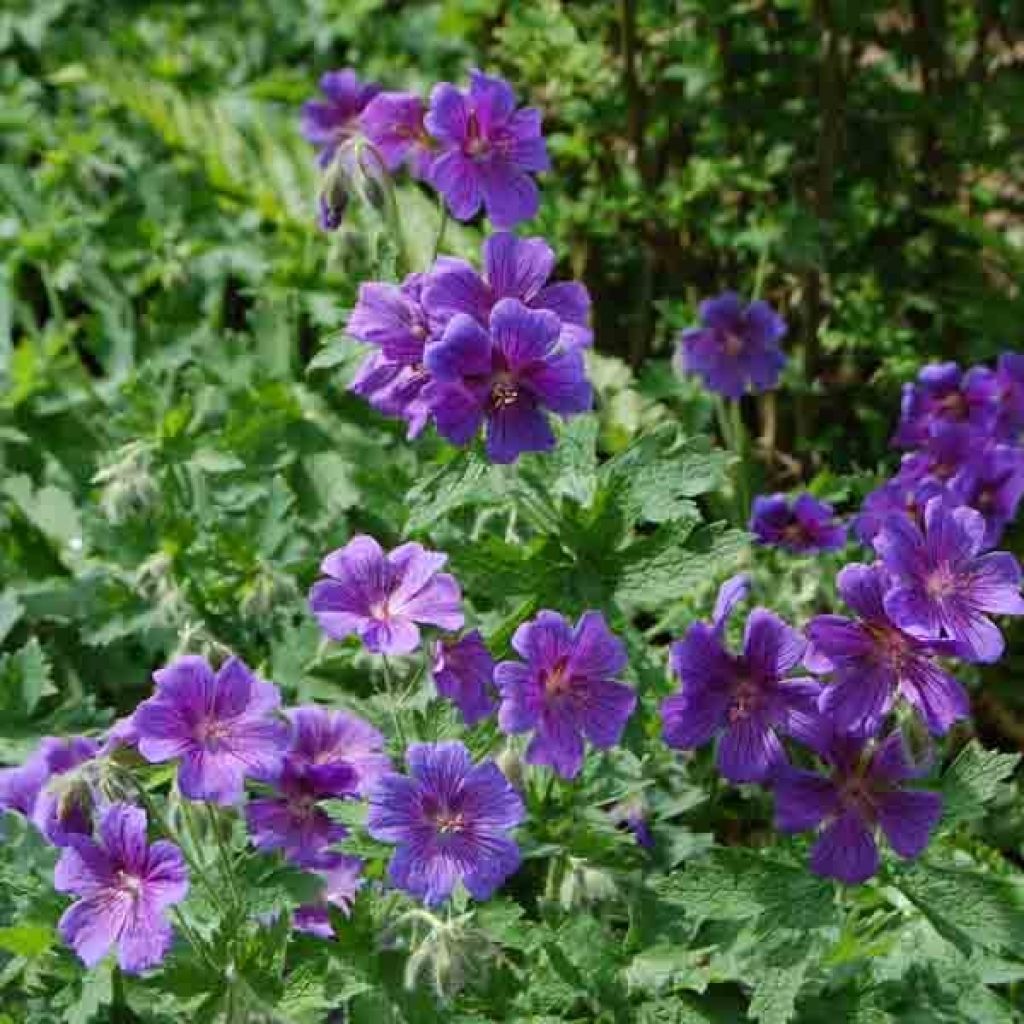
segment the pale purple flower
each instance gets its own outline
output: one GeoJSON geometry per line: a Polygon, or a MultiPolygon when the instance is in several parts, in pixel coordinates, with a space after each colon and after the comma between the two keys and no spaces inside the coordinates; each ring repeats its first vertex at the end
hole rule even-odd
{"type": "Polygon", "coordinates": [[[428,551],[416,543],[406,543],[386,554],[372,537],[358,534],[344,547],[329,554],[322,562],[321,570],[328,578],[315,583],[310,593],[310,607],[327,636],[338,640],[357,634],[368,651],[384,654],[409,654],[420,645],[420,625],[431,625],[446,630],[460,629],[464,621],[459,586],[451,575],[439,572],[447,560],[446,554],[428,551]]]}
{"type": "Polygon", "coordinates": [[[699,307],[700,326],[685,330],[681,335],[680,356],[684,371],[700,376],[709,390],[731,399],[740,399],[745,391],[761,392],[775,388],[787,359],[778,345],[787,330],[786,322],[764,301],[758,300],[746,305],[736,293],[727,292],[715,298],[703,301],[699,307]]]}
{"type": "Polygon", "coordinates": [[[776,827],[787,833],[821,829],[811,852],[810,868],[814,873],[852,885],[862,883],[875,874],[879,866],[877,835],[880,830],[896,854],[909,860],[922,854],[941,815],[941,797],[935,792],[905,787],[907,782],[920,774],[908,755],[902,735],[896,731],[878,744],[865,745],[864,738],[833,735],[818,751],[826,763],[828,775],[788,768],[774,781],[776,827]]]}
{"type": "Polygon", "coordinates": [[[327,799],[342,799],[366,794],[379,777],[390,768],[390,761],[382,751],[384,740],[378,731],[356,715],[309,706],[285,712],[292,726],[291,744],[275,783],[276,794],[250,800],[246,809],[247,823],[254,845],[262,850],[281,850],[288,859],[301,866],[314,866],[330,846],[346,836],[348,830],[331,819],[320,803],[327,799]]]}
{"type": "Polygon", "coordinates": [[[440,340],[427,345],[425,364],[433,379],[426,392],[439,433],[454,444],[465,445],[474,438],[485,423],[487,455],[494,463],[512,463],[524,452],[549,450],[556,444],[546,412],[565,417],[590,410],[593,399],[580,350],[563,348],[560,343],[561,320],[548,310],[531,310],[515,299],[503,299],[494,306],[487,330],[468,314],[458,314],[451,319],[440,340]]]}
{"type": "Polygon", "coordinates": [[[295,911],[293,923],[296,930],[322,938],[330,939],[336,936],[331,920],[330,907],[337,907],[345,917],[349,916],[358,892],[364,881],[362,877],[363,862],[359,859],[341,854],[330,854],[317,865],[316,872],[324,880],[324,890],[318,902],[301,906],[295,911]]]}
{"type": "Polygon", "coordinates": [[[601,612],[590,611],[583,614],[574,628],[561,614],[542,610],[535,619],[518,627],[510,644],[524,661],[505,661],[496,666],[494,679],[501,695],[498,724],[507,733],[533,732],[525,757],[526,763],[549,766],[562,777],[575,778],[583,764],[584,740],[603,750],[616,745],[636,705],[636,691],[616,680],[628,663],[624,644],[610,631],[601,612]]]}
{"type": "Polygon", "coordinates": [[[779,733],[786,733],[800,737],[816,722],[820,685],[808,678],[783,678],[801,661],[807,644],[801,635],[765,608],[754,608],[746,623],[742,653],[734,654],[725,647],[724,628],[736,604],[746,596],[747,578],[739,577],[728,581],[720,591],[712,623],[693,623],[682,640],[672,645],[671,666],[681,682],[680,692],[662,702],[663,737],[668,745],[681,749],[694,749],[719,736],[716,758],[718,769],[724,777],[734,782],[765,782],[787,761],[779,733]]]}
{"type": "Polygon", "coordinates": [[[441,639],[435,643],[432,670],[432,676],[439,695],[452,701],[458,708],[465,723],[472,725],[491,714],[497,705],[493,687],[495,663],[479,631],[474,630],[459,639],[441,639]]]}
{"type": "Polygon", "coordinates": [[[22,765],[0,771],[0,812],[7,810],[16,812],[27,818],[33,818],[37,801],[42,791],[50,779],[71,771],[97,754],[98,746],[93,740],[83,737],[60,738],[47,736],[41,739],[37,747],[22,765]]]}
{"type": "Polygon", "coordinates": [[[936,426],[943,424],[964,424],[983,435],[988,434],[994,425],[998,411],[999,383],[994,372],[983,367],[973,367],[964,374],[956,363],[927,364],[920,372],[917,383],[904,385],[900,422],[892,443],[900,447],[913,448],[925,443],[936,426]]]}
{"type": "Polygon", "coordinates": [[[495,227],[509,228],[536,215],[540,195],[531,174],[548,170],[550,161],[541,131],[541,112],[532,108],[516,109],[515,93],[505,80],[474,70],[470,72],[470,87],[467,93],[446,82],[434,87],[425,121],[428,132],[438,142],[439,152],[431,171],[432,184],[442,193],[454,218],[464,221],[473,217],[482,205],[495,227]]]}
{"type": "Polygon", "coordinates": [[[390,882],[432,906],[445,902],[459,881],[475,900],[486,900],[520,865],[520,852],[508,833],[523,821],[525,811],[521,799],[492,760],[473,765],[469,752],[460,742],[412,744],[406,753],[409,777],[395,773],[383,776],[371,793],[367,827],[372,838],[398,845],[389,865],[390,882]]]}
{"type": "Polygon", "coordinates": [[[979,461],[992,446],[991,435],[980,434],[969,424],[938,422],[932,428],[928,436],[915,451],[903,456],[898,475],[901,479],[918,482],[933,481],[948,487],[953,493],[963,493],[971,488],[977,476],[979,461]]]}
{"type": "Polygon", "coordinates": [[[755,497],[748,529],[759,543],[766,546],[777,546],[792,554],[803,554],[839,550],[846,544],[846,527],[836,519],[832,505],[814,498],[810,493],[799,494],[792,502],[782,493],[755,497]]]}
{"type": "Polygon", "coordinates": [[[936,663],[935,657],[956,655],[956,644],[947,640],[923,640],[894,626],[883,604],[889,581],[881,565],[849,564],[839,573],[838,589],[842,599],[860,618],[852,619],[837,615],[820,615],[811,620],[805,630],[812,644],[804,663],[814,672],[834,672],[836,680],[822,691],[818,707],[842,732],[874,732],[900,696],[918,712],[933,733],[944,734],[956,720],[969,716],[969,697],[958,681],[936,663]]]}
{"type": "Polygon", "coordinates": [[[588,325],[591,302],[586,287],[578,282],[548,283],[555,266],[555,254],[550,245],[540,237],[520,238],[511,233],[501,232],[489,236],[483,244],[481,273],[464,260],[446,257],[439,259],[430,274],[423,291],[423,304],[434,321],[445,324],[458,313],[470,314],[484,329],[489,325],[491,311],[500,299],[515,298],[531,309],[546,309],[558,316],[561,323],[560,343],[566,347],[586,347],[592,343],[593,335],[588,325]]]}
{"type": "Polygon", "coordinates": [[[1020,594],[1021,570],[1016,558],[1006,551],[982,553],[987,529],[983,515],[968,507],[950,509],[941,498],[933,498],[926,505],[923,530],[908,518],[894,517],[875,538],[875,547],[894,582],[884,598],[885,611],[894,624],[909,633],[927,639],[947,638],[958,642],[960,655],[970,660],[989,662],[999,660],[1005,647],[1002,634],[989,615],[1024,615],[1024,600],[1020,594]]]}
{"type": "Polygon", "coordinates": [[[434,158],[434,146],[426,130],[424,121],[426,110],[422,99],[412,92],[383,92],[373,98],[361,113],[360,122],[364,134],[376,149],[388,171],[394,172],[405,162],[414,178],[429,180],[434,158]]]}
{"type": "Polygon", "coordinates": [[[228,658],[215,675],[205,658],[188,655],[155,672],[156,694],[138,706],[134,715],[140,755],[150,762],[178,761],[178,785],[184,797],[221,804],[235,804],[243,797],[245,779],[269,780],[277,774],[288,743],[288,726],[278,715],[280,696],[275,686],[255,676],[238,658],[228,658]]]}
{"type": "Polygon", "coordinates": [[[120,967],[128,973],[139,973],[162,962],[174,939],[165,911],[185,898],[188,887],[188,874],[181,851],[170,841],[147,844],[145,811],[117,802],[103,810],[96,840],[79,835],[64,849],[55,870],[54,886],[60,892],[71,892],[80,898],[62,916],[58,925],[62,937],[89,968],[95,966],[116,945],[120,967]]]}
{"type": "Polygon", "coordinates": [[[302,106],[301,127],[303,136],[318,149],[318,159],[321,166],[326,167],[331,161],[340,145],[359,131],[359,116],[370,101],[380,90],[380,86],[374,83],[361,83],[353,69],[344,69],[325,73],[320,80],[320,88],[326,99],[308,101],[302,106]]]}
{"type": "Polygon", "coordinates": [[[118,751],[136,748],[139,738],[133,715],[127,715],[117,720],[107,731],[103,738],[103,742],[98,752],[100,756],[109,757],[118,751]]]}
{"type": "Polygon", "coordinates": [[[425,396],[425,390],[430,381],[430,376],[422,366],[406,364],[389,360],[379,352],[373,352],[364,360],[350,386],[351,390],[365,399],[376,410],[387,417],[404,420],[407,424],[407,438],[411,440],[419,435],[430,420],[431,412],[425,396]]]}

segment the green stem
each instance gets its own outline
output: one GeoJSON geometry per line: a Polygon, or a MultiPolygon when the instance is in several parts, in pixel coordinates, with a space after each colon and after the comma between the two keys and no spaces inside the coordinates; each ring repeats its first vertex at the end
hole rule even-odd
{"type": "Polygon", "coordinates": [[[219,966],[211,954],[208,946],[199,936],[193,927],[189,924],[184,915],[177,907],[172,907],[171,913],[176,925],[199,957],[213,970],[219,970],[219,966]]]}
{"type": "Polygon", "coordinates": [[[756,269],[751,301],[755,301],[760,298],[766,273],[769,253],[769,245],[764,245],[761,250],[756,269]]]}
{"type": "Polygon", "coordinates": [[[410,260],[404,232],[402,227],[400,211],[397,198],[397,194],[393,180],[389,174],[383,173],[381,177],[381,184],[384,200],[384,217],[390,234],[394,241],[396,249],[396,269],[399,277],[403,279],[410,269],[410,260]]]}
{"type": "Polygon", "coordinates": [[[234,874],[234,866],[220,829],[220,823],[212,804],[207,803],[206,807],[210,823],[225,879],[226,885],[230,893],[234,908],[241,908],[242,902],[234,874]]]}
{"type": "Polygon", "coordinates": [[[398,712],[399,701],[392,668],[387,655],[381,655],[384,672],[386,694],[388,698],[395,735],[402,749],[406,747],[406,740],[398,712]]]}
{"type": "Polygon", "coordinates": [[[433,252],[431,262],[431,266],[435,263],[439,255],[444,238],[449,219],[449,213],[447,205],[443,197],[439,197],[439,225],[433,248],[433,252]]]}
{"type": "Polygon", "coordinates": [[[738,458],[737,471],[737,525],[742,528],[748,519],[751,497],[749,493],[749,445],[745,427],[743,422],[741,404],[739,400],[730,400],[729,409],[734,453],[738,458]]]}

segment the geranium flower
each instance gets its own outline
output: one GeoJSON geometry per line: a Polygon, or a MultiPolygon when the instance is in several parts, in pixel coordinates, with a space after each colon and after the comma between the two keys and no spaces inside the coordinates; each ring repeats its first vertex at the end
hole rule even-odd
{"type": "Polygon", "coordinates": [[[374,538],[360,534],[324,559],[321,569],[328,578],[315,583],[310,593],[310,607],[325,633],[333,639],[342,639],[354,634],[359,636],[368,651],[385,654],[409,654],[419,646],[421,624],[430,624],[446,630],[460,629],[463,623],[460,590],[454,578],[439,571],[448,559],[445,554],[428,551],[416,543],[406,543],[386,554],[374,538]]]}
{"type": "Polygon", "coordinates": [[[425,128],[425,106],[420,96],[407,92],[386,92],[378,94],[367,104],[360,117],[360,124],[367,139],[372,143],[388,171],[394,172],[405,162],[414,177],[421,180],[429,180],[434,158],[434,146],[425,128]]]}
{"type": "Polygon", "coordinates": [[[145,813],[140,809],[116,802],[105,809],[99,823],[97,840],[79,835],[63,850],[55,871],[54,883],[57,891],[75,893],[79,898],[62,916],[59,923],[60,934],[89,968],[95,966],[116,945],[121,969],[135,974],[160,963],[170,948],[173,933],[164,911],[185,899],[188,887],[188,874],[181,851],[170,841],[147,842],[145,813]]]}
{"type": "Polygon", "coordinates": [[[326,99],[308,101],[302,106],[301,131],[307,140],[318,148],[318,161],[323,168],[330,163],[341,144],[359,132],[359,116],[370,101],[381,89],[376,83],[362,83],[352,68],[326,72],[320,79],[320,88],[326,99]]]}
{"type": "Polygon", "coordinates": [[[359,859],[341,854],[330,854],[317,865],[316,872],[324,880],[324,890],[318,902],[301,906],[294,913],[293,924],[297,931],[328,939],[333,938],[335,934],[330,915],[330,907],[336,907],[348,918],[358,892],[364,881],[362,877],[363,862],[359,859]]]}
{"type": "Polygon", "coordinates": [[[793,554],[804,554],[842,549],[846,542],[846,527],[836,519],[831,505],[805,493],[796,497],[792,502],[783,494],[755,497],[748,529],[762,545],[780,547],[793,554]]]}
{"type": "Polygon", "coordinates": [[[257,678],[238,658],[229,658],[215,674],[206,660],[197,656],[184,656],[154,674],[156,694],[138,706],[134,715],[140,755],[150,762],[178,761],[178,785],[186,798],[230,805],[242,799],[245,778],[268,780],[277,774],[288,743],[288,725],[276,715],[281,698],[275,685],[257,678]]]}
{"type": "Polygon", "coordinates": [[[536,215],[539,204],[538,189],[530,174],[548,170],[550,163],[541,130],[541,112],[532,108],[516,109],[515,93],[506,81],[472,69],[468,93],[446,82],[434,87],[425,121],[427,129],[440,147],[431,172],[432,183],[442,193],[453,216],[462,222],[475,216],[482,204],[495,227],[509,228],[536,215]]]}
{"type": "Polygon", "coordinates": [[[994,372],[983,367],[973,367],[964,374],[955,362],[928,364],[920,372],[916,382],[904,385],[899,426],[892,443],[904,448],[914,448],[926,442],[938,424],[965,424],[984,436],[992,430],[998,411],[999,384],[994,372]]]}
{"type": "Polygon", "coordinates": [[[371,793],[367,827],[372,838],[398,845],[389,865],[389,877],[393,884],[430,905],[442,904],[460,881],[475,900],[486,900],[520,866],[519,849],[508,833],[523,821],[524,809],[521,799],[492,760],[474,766],[466,748],[461,743],[411,744],[406,755],[410,777],[394,773],[383,776],[371,793]]]}
{"type": "Polygon", "coordinates": [[[495,663],[479,631],[475,630],[458,639],[443,639],[435,643],[432,676],[439,695],[454,702],[467,725],[472,725],[491,714],[497,705],[493,687],[495,663]]]}
{"type": "Polygon", "coordinates": [[[496,666],[494,679],[502,697],[498,723],[506,733],[533,732],[525,757],[529,764],[547,765],[564,778],[576,777],[582,765],[585,738],[598,748],[609,748],[617,744],[636,703],[636,691],[615,679],[628,664],[624,644],[609,630],[602,614],[593,610],[584,614],[574,628],[560,613],[542,610],[535,619],[520,626],[512,637],[512,647],[526,662],[505,661],[496,666]]]}

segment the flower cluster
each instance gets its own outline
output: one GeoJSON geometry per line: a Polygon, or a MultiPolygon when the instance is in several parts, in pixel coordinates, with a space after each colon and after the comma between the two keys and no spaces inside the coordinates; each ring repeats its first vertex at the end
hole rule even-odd
{"type": "Polygon", "coordinates": [[[519,108],[512,87],[503,79],[472,70],[466,91],[446,82],[435,85],[427,102],[413,93],[383,91],[377,84],[361,83],[353,70],[349,69],[324,74],[320,84],[325,99],[308,102],[303,109],[302,132],[317,147],[320,166],[327,167],[337,158],[346,159],[346,143],[361,139],[381,172],[393,173],[405,164],[414,177],[431,185],[441,194],[452,217],[469,221],[482,207],[495,227],[505,230],[536,215],[540,197],[532,175],[549,169],[549,159],[541,128],[541,113],[533,108],[519,108]]]}
{"type": "MultiPolygon", "coordinates": [[[[521,238],[501,229],[484,240],[480,272],[463,260],[441,255],[426,272],[409,274],[401,283],[364,282],[346,328],[351,337],[372,347],[350,387],[384,415],[406,421],[411,439],[432,422],[441,436],[458,446],[470,443],[484,427],[488,458],[497,463],[514,462],[522,452],[551,450],[555,442],[548,415],[567,417],[590,410],[593,400],[581,350],[591,343],[589,294],[580,282],[552,282],[555,253],[541,237],[521,238]]],[[[428,106],[413,94],[381,92],[360,84],[348,70],[324,78],[329,102],[307,104],[303,125],[307,137],[320,147],[321,162],[333,161],[346,140],[359,137],[379,164],[378,174],[390,174],[406,162],[418,178],[437,187],[453,216],[468,220],[483,206],[495,228],[506,229],[536,214],[539,198],[531,173],[548,168],[538,111],[518,108],[507,82],[473,71],[468,92],[443,82],[434,89],[428,106]]]]}
{"type": "MultiPolygon", "coordinates": [[[[777,826],[784,831],[820,830],[811,857],[812,870],[852,884],[866,880],[879,868],[878,832],[901,857],[915,857],[924,849],[942,811],[938,795],[906,785],[923,773],[908,756],[903,735],[891,725],[894,712],[904,707],[931,735],[943,735],[970,711],[968,694],[948,669],[949,661],[992,662],[1002,655],[1005,641],[992,616],[1024,614],[1020,565],[1009,552],[991,550],[1024,494],[1020,359],[1007,355],[995,371],[977,367],[963,375],[953,364],[927,368],[905,394],[896,444],[917,446],[905,459],[896,477],[868,496],[855,523],[856,535],[875,552],[874,562],[847,564],[838,575],[837,590],[853,615],[823,614],[811,619],[802,636],[765,609],[754,609],[747,621],[741,653],[729,651],[724,638],[727,619],[748,588],[744,577],[723,586],[712,622],[694,624],[672,651],[672,666],[682,689],[661,706],[665,741],[681,750],[699,747],[717,737],[717,766],[729,781],[762,783],[775,791],[777,826]],[[792,765],[785,743],[801,745],[822,765],[822,775],[792,765]],[[799,665],[820,679],[786,677],[799,665]]],[[[803,494],[791,505],[782,494],[756,499],[750,528],[759,542],[799,553],[843,548],[846,533],[829,506],[803,494]]]]}

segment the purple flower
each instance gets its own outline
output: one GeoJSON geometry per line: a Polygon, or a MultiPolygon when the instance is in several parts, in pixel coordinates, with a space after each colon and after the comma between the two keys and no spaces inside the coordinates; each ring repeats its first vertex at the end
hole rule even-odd
{"type": "Polygon", "coordinates": [[[545,310],[532,311],[515,299],[503,299],[493,307],[488,331],[469,315],[457,314],[447,325],[441,340],[427,345],[425,365],[434,379],[426,391],[440,434],[455,444],[466,445],[476,435],[482,423],[486,423],[487,455],[494,463],[513,463],[522,452],[550,450],[556,444],[545,411],[567,416],[590,410],[593,398],[580,351],[559,345],[561,322],[555,314],[545,310]]]}
{"type": "Polygon", "coordinates": [[[642,798],[637,797],[625,800],[613,806],[609,811],[609,815],[613,823],[624,827],[633,833],[637,844],[645,850],[650,851],[654,849],[654,838],[649,826],[647,818],[647,808],[642,798]]]}
{"type": "Polygon", "coordinates": [[[434,332],[422,303],[425,275],[409,274],[400,286],[381,282],[366,283],[360,286],[358,301],[346,326],[347,333],[358,340],[377,347],[363,362],[350,389],[363,397],[382,414],[406,420],[409,425],[409,438],[416,436],[426,424],[430,414],[422,393],[430,378],[423,368],[425,342],[434,332]]]}
{"type": "Polygon", "coordinates": [[[0,771],[0,811],[14,811],[27,818],[33,817],[38,798],[49,780],[54,777],[69,772],[96,755],[99,746],[92,740],[84,737],[61,738],[55,737],[44,737],[35,750],[22,765],[0,771]]]}
{"type": "Polygon", "coordinates": [[[510,233],[502,232],[488,236],[483,245],[483,275],[463,260],[445,257],[437,261],[424,288],[423,303],[433,319],[444,325],[458,313],[470,314],[484,329],[488,326],[492,309],[501,299],[515,298],[531,309],[546,309],[558,316],[561,322],[561,343],[565,348],[590,346],[593,336],[588,324],[591,301],[585,286],[577,282],[547,284],[555,265],[555,253],[544,239],[537,237],[522,239],[510,233]]]}
{"type": "Polygon", "coordinates": [[[384,739],[371,725],[353,715],[312,707],[303,707],[286,712],[292,726],[292,743],[276,782],[277,795],[250,800],[246,810],[247,823],[254,845],[261,850],[281,850],[288,859],[301,866],[315,866],[329,846],[345,837],[348,831],[330,818],[320,805],[320,801],[333,798],[340,799],[366,793],[377,779],[390,768],[390,761],[381,751],[384,739]]]}
{"type": "Polygon", "coordinates": [[[518,846],[507,834],[524,820],[523,802],[492,760],[474,766],[466,748],[459,742],[433,744],[411,744],[406,754],[410,777],[394,773],[384,776],[371,793],[367,828],[372,838],[398,845],[388,869],[391,883],[433,906],[446,901],[459,881],[474,899],[485,900],[520,866],[518,846]]]}
{"type": "Polygon", "coordinates": [[[374,97],[361,113],[360,122],[363,132],[376,149],[388,171],[393,172],[403,163],[407,163],[413,176],[421,180],[429,179],[434,157],[433,145],[424,125],[425,107],[421,97],[409,92],[384,92],[374,97]]]}
{"type": "Polygon", "coordinates": [[[916,383],[904,386],[899,426],[892,442],[899,447],[914,448],[926,442],[935,427],[940,424],[965,424],[982,434],[990,433],[998,411],[999,383],[995,373],[983,367],[974,367],[964,374],[955,362],[926,365],[920,372],[916,383]]]}
{"type": "Polygon", "coordinates": [[[545,142],[541,134],[541,112],[532,108],[516,109],[515,93],[505,80],[474,70],[470,72],[470,88],[466,94],[447,82],[434,87],[425,121],[427,129],[439,145],[439,154],[432,167],[432,183],[442,193],[453,216],[462,221],[472,218],[483,205],[495,228],[509,228],[536,215],[539,204],[538,188],[529,174],[548,170],[550,165],[545,142]]]}
{"type": "Polygon", "coordinates": [[[337,907],[345,916],[349,916],[357,894],[364,881],[361,875],[363,863],[360,859],[340,854],[332,854],[321,861],[316,871],[324,880],[324,889],[319,902],[298,907],[294,916],[294,926],[296,930],[322,938],[332,939],[335,935],[331,921],[329,907],[337,907]]]}
{"type": "Polygon", "coordinates": [[[373,352],[364,360],[350,386],[351,390],[365,399],[372,407],[385,416],[405,420],[408,426],[407,438],[412,439],[420,434],[430,420],[431,412],[424,393],[431,378],[423,367],[391,361],[378,352],[373,352]]]}
{"type": "Polygon", "coordinates": [[[602,750],[616,745],[636,704],[636,692],[615,679],[628,665],[624,644],[610,631],[600,611],[584,612],[575,628],[560,614],[542,610],[535,619],[520,626],[512,637],[512,647],[526,662],[503,661],[495,669],[495,682],[502,696],[498,722],[505,733],[534,732],[524,757],[528,764],[547,765],[564,778],[575,778],[583,764],[584,738],[602,750]]]}
{"type": "Polygon", "coordinates": [[[277,716],[280,698],[275,685],[257,678],[238,658],[229,658],[215,675],[205,658],[186,655],[154,673],[157,694],[140,704],[133,718],[139,736],[138,749],[143,758],[150,762],[179,761],[178,785],[186,798],[224,804],[235,804],[242,798],[245,778],[268,780],[277,775],[288,740],[288,725],[277,716]]]}
{"type": "Polygon", "coordinates": [[[1005,641],[988,614],[1024,615],[1024,600],[1020,595],[1021,569],[1013,555],[1000,551],[981,554],[987,528],[982,514],[968,507],[950,509],[941,498],[933,498],[926,505],[923,530],[909,519],[897,517],[888,522],[875,539],[875,548],[893,579],[893,587],[885,594],[884,607],[893,624],[912,634],[927,639],[947,638],[958,642],[960,655],[970,660],[989,662],[1000,659],[1005,641]]]}
{"type": "Polygon", "coordinates": [[[430,624],[446,630],[460,629],[464,621],[458,584],[452,576],[439,571],[448,559],[445,554],[427,551],[418,543],[406,543],[386,554],[374,538],[359,534],[344,547],[329,554],[322,562],[321,571],[330,578],[316,582],[310,593],[310,606],[321,627],[329,637],[340,640],[356,633],[369,651],[384,654],[409,654],[419,646],[421,624],[430,624]]]}
{"type": "Polygon", "coordinates": [[[118,751],[136,747],[139,739],[133,716],[127,715],[117,720],[107,731],[103,738],[103,742],[98,752],[100,756],[107,757],[111,756],[118,751]]]}
{"type": "Polygon", "coordinates": [[[948,487],[955,493],[961,493],[971,488],[976,477],[978,460],[993,446],[989,435],[979,434],[971,425],[940,422],[933,426],[931,432],[918,449],[903,456],[898,476],[903,479],[916,482],[933,481],[948,487]]]}
{"type": "Polygon", "coordinates": [[[918,523],[923,522],[924,508],[931,497],[944,496],[952,506],[958,504],[943,484],[932,478],[917,479],[898,475],[866,495],[860,513],[856,516],[853,526],[859,540],[866,546],[871,546],[875,537],[892,516],[907,516],[918,523]]]}
{"type": "Polygon", "coordinates": [[[999,444],[991,446],[979,454],[973,463],[973,473],[950,485],[950,491],[965,504],[974,508],[984,516],[986,523],[984,548],[990,548],[998,543],[1006,526],[1015,519],[1024,493],[1024,449],[1017,446],[999,444]]]}
{"type": "Polygon", "coordinates": [[[933,733],[944,734],[955,721],[969,715],[969,698],[958,681],[934,663],[934,655],[956,655],[956,645],[949,641],[919,639],[894,625],[886,611],[884,601],[888,583],[883,567],[854,564],[846,566],[838,576],[838,588],[844,602],[860,616],[856,620],[836,615],[819,615],[806,626],[811,648],[805,662],[812,671],[835,672],[835,681],[822,691],[819,703],[820,711],[831,719],[841,732],[873,733],[900,695],[917,710],[933,733]]]}
{"type": "Polygon", "coordinates": [[[1000,438],[1011,443],[1019,443],[1024,426],[1024,353],[1005,352],[999,358],[996,371],[999,391],[999,411],[997,423],[997,429],[1000,438]]]}
{"type": "Polygon", "coordinates": [[[695,749],[720,734],[716,757],[718,769],[724,777],[736,783],[765,781],[787,761],[778,733],[782,732],[800,736],[816,721],[820,685],[808,678],[783,679],[784,675],[800,662],[806,645],[801,635],[765,608],[755,608],[747,620],[742,654],[732,654],[723,644],[727,618],[746,593],[746,577],[737,577],[721,588],[712,624],[696,622],[672,648],[671,664],[682,685],[680,693],[662,703],[663,735],[667,744],[678,749],[695,749]]]}
{"type": "Polygon", "coordinates": [[[491,714],[497,704],[492,688],[495,664],[478,630],[474,630],[457,640],[440,640],[435,644],[432,672],[435,685],[439,694],[455,703],[467,725],[472,725],[491,714]]]}
{"type": "Polygon", "coordinates": [[[125,972],[138,973],[161,962],[171,946],[172,931],[163,911],[184,899],[188,888],[188,873],[180,850],[167,840],[147,844],[145,813],[140,809],[119,803],[108,806],[100,818],[97,841],[80,835],[63,851],[55,870],[54,884],[57,891],[74,893],[80,898],[62,916],[59,923],[60,934],[89,968],[96,965],[113,945],[117,947],[119,964],[125,972]]]}
{"type": "Polygon", "coordinates": [[[896,854],[908,859],[921,855],[941,814],[941,798],[934,792],[905,788],[903,784],[918,774],[907,753],[902,735],[894,732],[878,745],[865,746],[865,740],[848,737],[834,737],[819,751],[828,766],[828,776],[797,769],[788,769],[775,781],[776,827],[789,833],[822,828],[812,849],[810,865],[814,873],[850,884],[860,884],[875,874],[880,863],[876,839],[879,828],[896,854]]]}
{"type": "Polygon", "coordinates": [[[320,88],[327,101],[312,100],[305,103],[302,108],[301,127],[302,133],[307,140],[318,148],[318,161],[322,167],[327,167],[341,143],[355,135],[359,129],[359,116],[370,101],[380,90],[380,86],[374,83],[361,83],[352,68],[324,73],[320,80],[320,88]]]}
{"type": "Polygon", "coordinates": [[[680,356],[685,370],[702,378],[707,388],[728,398],[739,399],[748,387],[755,392],[770,390],[776,386],[786,359],[778,344],[788,329],[785,321],[764,301],[755,301],[746,306],[736,293],[727,292],[715,298],[703,301],[698,309],[701,326],[685,330],[681,336],[680,356]]]}
{"type": "Polygon", "coordinates": [[[778,546],[793,554],[840,550],[846,544],[846,527],[835,518],[832,506],[804,492],[791,503],[784,494],[755,497],[749,528],[761,545],[778,546]]]}

